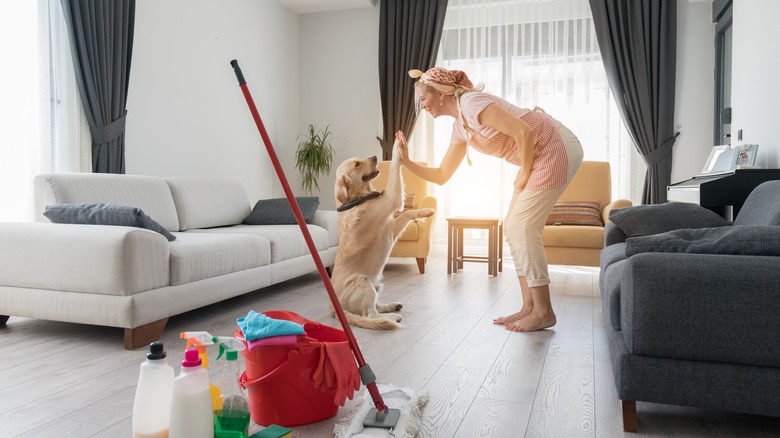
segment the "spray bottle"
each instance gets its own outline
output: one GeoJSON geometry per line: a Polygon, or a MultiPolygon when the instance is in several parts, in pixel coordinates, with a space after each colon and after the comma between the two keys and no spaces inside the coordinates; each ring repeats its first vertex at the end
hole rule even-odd
{"type": "Polygon", "coordinates": [[[220,350],[217,361],[225,354],[224,363],[220,383],[220,395],[214,411],[215,431],[215,438],[246,438],[248,434],[248,428],[250,420],[249,403],[239,384],[239,378],[240,368],[238,360],[238,351],[246,349],[244,343],[239,339],[232,337],[214,337],[212,341],[219,344],[220,350]]]}
{"type": "MultiPolygon", "coordinates": [[[[180,333],[180,339],[187,339],[187,344],[186,349],[194,348],[198,350],[198,355],[201,360],[203,368],[208,368],[208,359],[206,346],[215,344],[212,340],[213,336],[209,333],[205,331],[186,331],[180,333]]],[[[211,382],[210,385],[210,394],[212,402],[212,406],[216,409],[216,404],[219,397],[219,388],[211,382]]]]}
{"type": "Polygon", "coordinates": [[[167,355],[161,342],[152,342],[150,346],[146,361],[141,364],[139,378],[134,401],[132,422],[133,438],[164,438],[168,437],[171,403],[174,379],[174,370],[167,362],[167,355]]]}

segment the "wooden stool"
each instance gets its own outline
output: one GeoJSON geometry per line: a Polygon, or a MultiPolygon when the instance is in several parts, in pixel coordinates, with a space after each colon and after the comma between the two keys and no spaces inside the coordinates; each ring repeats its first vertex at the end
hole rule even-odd
{"type": "Polygon", "coordinates": [[[448,274],[457,273],[458,269],[463,269],[463,262],[486,262],[488,266],[488,274],[495,276],[502,272],[503,258],[503,226],[502,219],[489,217],[482,218],[474,217],[456,217],[447,219],[448,225],[448,274]],[[488,246],[488,256],[468,256],[463,254],[463,230],[468,228],[475,229],[489,229],[488,246]]]}

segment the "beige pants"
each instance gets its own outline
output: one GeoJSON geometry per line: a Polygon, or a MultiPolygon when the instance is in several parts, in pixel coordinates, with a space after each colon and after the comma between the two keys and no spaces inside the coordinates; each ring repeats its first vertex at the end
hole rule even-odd
{"type": "Polygon", "coordinates": [[[582,146],[576,136],[566,126],[560,126],[559,131],[566,149],[568,164],[567,181],[563,186],[546,190],[525,190],[514,194],[504,221],[504,232],[511,251],[515,266],[517,275],[527,279],[528,286],[533,287],[547,286],[550,282],[547,261],[542,240],[542,235],[546,221],[555,204],[581,165],[583,158],[582,146]]]}

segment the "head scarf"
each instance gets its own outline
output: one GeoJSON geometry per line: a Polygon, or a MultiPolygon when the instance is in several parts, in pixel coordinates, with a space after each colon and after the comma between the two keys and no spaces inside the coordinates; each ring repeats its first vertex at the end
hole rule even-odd
{"type": "Polygon", "coordinates": [[[418,82],[431,86],[440,91],[448,95],[453,95],[457,85],[469,88],[473,88],[473,84],[464,72],[459,70],[449,70],[439,67],[434,67],[423,73],[419,70],[410,70],[408,73],[411,78],[420,78],[418,82]]]}

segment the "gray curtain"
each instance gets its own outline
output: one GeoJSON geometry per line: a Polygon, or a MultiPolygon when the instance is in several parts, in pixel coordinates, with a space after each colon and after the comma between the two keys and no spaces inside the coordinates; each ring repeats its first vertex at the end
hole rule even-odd
{"type": "Polygon", "coordinates": [[[379,59],[379,75],[381,102],[383,117],[383,137],[379,139],[385,160],[390,158],[396,130],[402,130],[407,136],[411,133],[416,115],[414,105],[414,80],[407,75],[409,69],[418,69],[424,71],[434,66],[440,42],[448,0],[380,0],[379,59]]]}
{"type": "Polygon", "coordinates": [[[676,59],[676,14],[677,2],[662,0],[590,0],[596,34],[611,90],[616,97],[617,105],[625,124],[648,168],[645,178],[642,202],[646,204],[664,203],[667,199],[666,188],[671,179],[672,147],[678,134],[674,134],[674,110],[676,59]]]}
{"type": "Polygon", "coordinates": [[[61,0],[66,20],[80,95],[92,136],[92,164],[94,173],[125,173],[125,135],[126,104],[132,52],[135,10],[135,0],[61,0]]]}

